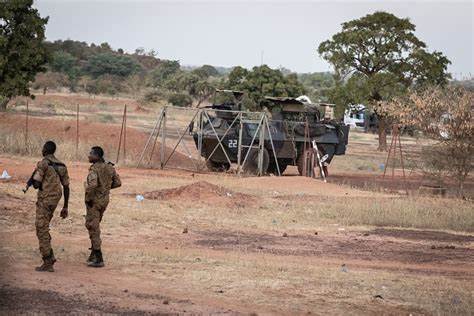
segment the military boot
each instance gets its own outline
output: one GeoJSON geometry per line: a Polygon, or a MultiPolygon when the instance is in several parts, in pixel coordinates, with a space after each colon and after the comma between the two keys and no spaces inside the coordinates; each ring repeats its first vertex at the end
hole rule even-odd
{"type": "Polygon", "coordinates": [[[104,263],[101,250],[93,250],[95,256],[93,261],[89,263],[88,264],[89,267],[94,267],[98,268],[100,267],[104,267],[104,263]]]}
{"type": "Polygon", "coordinates": [[[95,251],[91,248],[93,247],[89,248],[90,251],[91,249],[91,252],[87,260],[87,264],[94,262],[95,258],[95,251]]]}
{"type": "Polygon", "coordinates": [[[53,251],[51,250],[50,254],[47,256],[45,256],[41,259],[43,259],[43,264],[40,266],[35,268],[36,271],[41,272],[54,272],[54,270],[53,266],[56,261],[53,251]]]}

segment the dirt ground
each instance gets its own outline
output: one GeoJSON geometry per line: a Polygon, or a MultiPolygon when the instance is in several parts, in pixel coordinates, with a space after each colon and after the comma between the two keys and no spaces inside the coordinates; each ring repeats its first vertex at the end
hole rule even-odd
{"type": "MultiPolygon", "coordinates": [[[[51,224],[52,244],[58,260],[54,273],[38,273],[33,270],[40,262],[34,226],[35,191],[23,194],[21,190],[34,167],[36,159],[0,153],[0,172],[6,169],[12,178],[0,182],[0,313],[10,315],[26,314],[195,315],[339,315],[471,315],[474,308],[474,218],[472,201],[419,197],[400,192],[398,187],[376,190],[369,185],[378,179],[381,172],[370,172],[384,156],[373,158],[357,146],[351,160],[339,159],[328,183],[295,175],[295,168],[290,168],[285,177],[238,177],[232,174],[202,173],[171,169],[140,169],[117,165],[124,186],[112,192],[111,202],[102,222],[103,249],[106,266],[101,269],[88,268],[85,263],[90,244],[84,224],[83,184],[89,164],[67,160],[71,182],[70,216],[62,221],[57,210],[51,224]],[[135,195],[144,195],[144,201],[138,201],[135,195]],[[364,160],[353,157],[364,154],[364,160]]],[[[92,122],[84,128],[86,135],[115,135],[119,126],[92,122]]],[[[38,132],[63,132],[62,122],[38,117],[38,132]]],[[[0,127],[15,130],[15,114],[0,115],[0,127]]],[[[130,133],[137,143],[145,137],[138,130],[130,133]]]]}

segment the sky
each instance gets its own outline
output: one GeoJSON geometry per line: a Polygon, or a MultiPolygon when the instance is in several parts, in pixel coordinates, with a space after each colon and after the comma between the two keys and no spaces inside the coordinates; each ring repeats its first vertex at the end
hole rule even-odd
{"type": "Polygon", "coordinates": [[[341,30],[341,23],[378,11],[387,11],[399,17],[408,17],[416,26],[416,35],[427,44],[429,51],[442,51],[452,62],[448,69],[454,77],[460,79],[474,76],[474,1],[395,1],[390,0],[368,1],[349,0],[343,1],[284,1],[280,0],[268,1],[229,0],[213,1],[132,1],[90,0],[86,1],[68,0],[36,0],[35,5],[41,16],[50,16],[46,29],[47,40],[68,39],[98,43],[107,42],[115,49],[121,48],[131,53],[138,47],[158,51],[158,58],[179,60],[181,64],[197,66],[205,64],[229,67],[239,65],[249,68],[264,63],[274,68],[283,67],[299,72],[332,71],[331,66],[316,53],[319,44],[341,30]]]}

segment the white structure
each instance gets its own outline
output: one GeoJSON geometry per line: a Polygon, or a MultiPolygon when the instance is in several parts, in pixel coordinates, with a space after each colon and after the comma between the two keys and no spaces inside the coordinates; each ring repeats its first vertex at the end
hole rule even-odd
{"type": "Polygon", "coordinates": [[[302,96],[297,97],[296,100],[301,102],[303,103],[312,104],[312,103],[309,97],[305,95],[300,95],[302,96]]]}
{"type": "Polygon", "coordinates": [[[344,118],[344,123],[348,125],[352,128],[364,128],[365,122],[365,111],[366,107],[361,104],[357,104],[359,105],[352,105],[349,109],[345,111],[344,118]]]}

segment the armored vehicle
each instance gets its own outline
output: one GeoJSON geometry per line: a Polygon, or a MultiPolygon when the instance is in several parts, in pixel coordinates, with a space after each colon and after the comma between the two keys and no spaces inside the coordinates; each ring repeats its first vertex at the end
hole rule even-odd
{"type": "MultiPolygon", "coordinates": [[[[300,174],[303,174],[305,151],[314,150],[310,145],[312,140],[315,140],[323,165],[323,169],[327,176],[327,167],[331,162],[334,156],[345,154],[348,138],[349,126],[333,120],[321,118],[321,113],[317,106],[300,99],[267,97],[261,107],[268,117],[268,128],[264,136],[262,171],[266,173],[278,174],[275,156],[281,175],[289,165],[296,165],[300,174]]],[[[230,167],[229,160],[233,163],[237,163],[239,145],[241,145],[241,164],[248,154],[247,160],[243,166],[244,171],[255,174],[258,170],[259,151],[257,147],[260,141],[259,137],[254,137],[258,128],[258,122],[247,120],[241,124],[233,120],[239,120],[237,111],[241,110],[242,93],[237,91],[227,91],[234,95],[234,100],[212,105],[208,107],[214,111],[209,112],[214,114],[207,115],[201,130],[202,136],[201,155],[207,159],[207,167],[214,171],[227,171],[230,167]],[[219,144],[216,133],[221,140],[222,148],[219,144]],[[243,144],[238,144],[240,139],[243,144]],[[253,146],[250,146],[254,138],[253,146]]],[[[192,134],[199,150],[199,130],[192,134]]]]}

